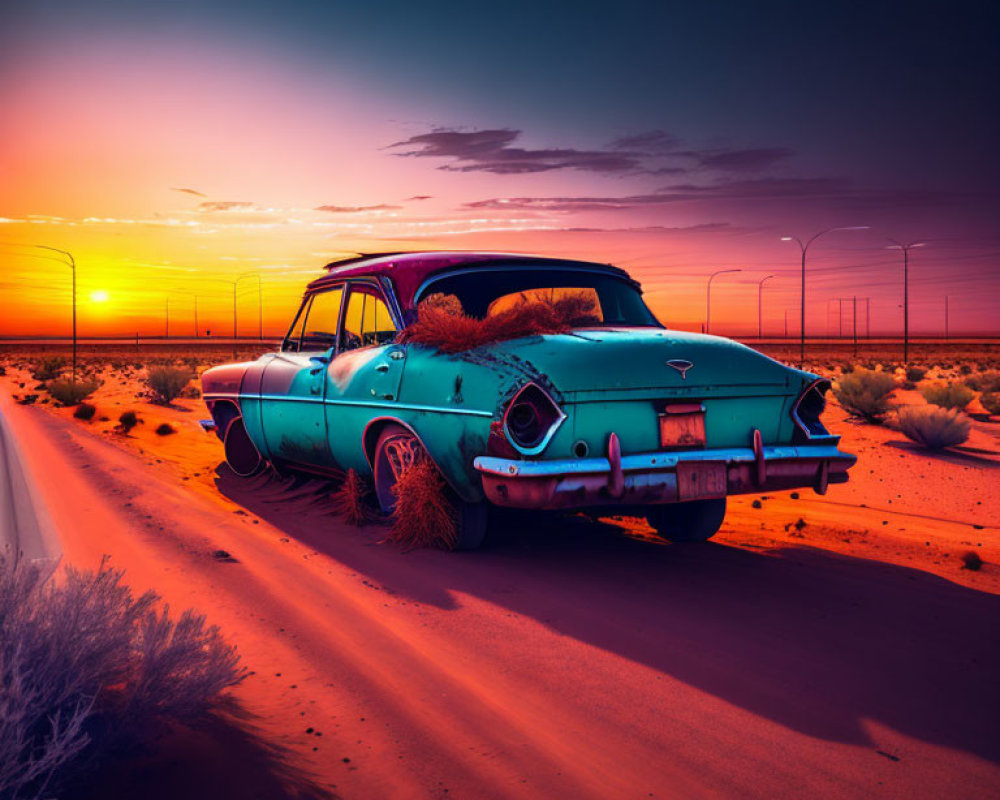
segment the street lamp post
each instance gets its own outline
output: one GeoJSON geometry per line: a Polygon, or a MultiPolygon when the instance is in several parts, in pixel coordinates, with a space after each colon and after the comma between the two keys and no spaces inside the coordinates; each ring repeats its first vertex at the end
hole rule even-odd
{"type": "Polygon", "coordinates": [[[908,364],[909,326],[908,295],[908,255],[911,248],[926,246],[925,242],[913,242],[906,244],[901,243],[893,239],[889,240],[894,243],[886,248],[893,249],[902,251],[904,258],[904,300],[903,304],[904,314],[904,364],[908,364]]]}
{"type": "Polygon", "coordinates": [[[768,275],[760,280],[758,284],[758,340],[762,339],[762,290],[763,286],[766,281],[775,277],[774,275],[768,275]]]}
{"type": "Polygon", "coordinates": [[[75,259],[70,252],[49,246],[41,245],[35,245],[36,248],[43,249],[55,252],[65,256],[69,259],[68,266],[70,266],[72,271],[72,349],[72,382],[75,387],[77,368],[77,288],[75,259]]]}
{"type": "Polygon", "coordinates": [[[830,228],[820,231],[805,241],[798,237],[787,236],[781,237],[781,241],[794,241],[800,246],[801,254],[801,279],[800,302],[800,364],[804,363],[805,341],[805,290],[806,260],[807,252],[812,243],[822,236],[832,232],[839,231],[867,230],[870,226],[848,226],[830,228]]]}
{"type": "Polygon", "coordinates": [[[711,287],[713,279],[718,276],[724,274],[743,271],[738,268],[732,268],[716,271],[709,276],[707,287],[706,306],[706,334],[710,334],[711,304],[711,287]]]}
{"type": "Polygon", "coordinates": [[[235,280],[231,281],[233,288],[233,338],[237,339],[237,288],[240,281],[247,278],[256,278],[258,283],[258,328],[259,338],[262,339],[262,287],[260,274],[256,272],[247,272],[236,276],[235,280]]]}

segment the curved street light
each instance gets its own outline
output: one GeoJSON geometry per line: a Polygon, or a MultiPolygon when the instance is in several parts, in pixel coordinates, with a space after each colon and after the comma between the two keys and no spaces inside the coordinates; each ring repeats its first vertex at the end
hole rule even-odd
{"type": "Polygon", "coordinates": [[[776,277],[773,275],[768,275],[760,280],[758,283],[758,340],[762,339],[762,289],[765,282],[776,277]]]}
{"type": "Polygon", "coordinates": [[[800,365],[805,361],[805,291],[806,257],[807,252],[812,243],[822,236],[835,231],[846,231],[867,230],[871,226],[845,226],[825,229],[815,234],[804,242],[799,237],[785,236],[781,237],[781,241],[795,241],[801,248],[801,280],[800,303],[800,365]]]}
{"type": "Polygon", "coordinates": [[[903,304],[904,316],[904,334],[903,338],[904,352],[904,365],[908,363],[909,314],[908,303],[908,257],[910,249],[920,247],[926,246],[926,242],[913,242],[905,244],[890,238],[891,244],[885,249],[893,249],[902,251],[904,258],[904,300],[903,304]]]}
{"type": "Polygon", "coordinates": [[[706,308],[706,334],[710,334],[711,304],[711,287],[713,279],[718,276],[724,274],[737,272],[741,272],[742,270],[738,268],[732,268],[716,271],[709,276],[707,287],[706,308]]]}

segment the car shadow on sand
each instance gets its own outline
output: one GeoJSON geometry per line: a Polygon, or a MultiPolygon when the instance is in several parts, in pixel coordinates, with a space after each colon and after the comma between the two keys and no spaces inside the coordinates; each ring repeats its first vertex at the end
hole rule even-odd
{"type": "Polygon", "coordinates": [[[216,481],[221,492],[288,535],[327,555],[402,598],[448,610],[458,608],[464,593],[536,620],[559,633],[645,665],[753,713],[815,738],[873,746],[865,724],[874,721],[905,735],[1000,762],[1000,640],[994,633],[1000,614],[1000,598],[915,569],[835,554],[806,546],[751,550],[711,542],[699,545],[671,545],[629,537],[621,526],[577,516],[507,516],[492,534],[488,548],[470,554],[425,550],[404,554],[398,546],[379,543],[386,533],[384,526],[348,527],[331,514],[321,495],[298,495],[286,502],[278,495],[258,491],[221,466],[216,481]]]}

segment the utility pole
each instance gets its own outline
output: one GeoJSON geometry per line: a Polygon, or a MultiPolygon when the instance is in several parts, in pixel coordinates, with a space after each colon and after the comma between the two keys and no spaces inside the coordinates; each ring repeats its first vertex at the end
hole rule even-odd
{"type": "Polygon", "coordinates": [[[706,326],[705,330],[706,334],[710,334],[710,328],[711,308],[710,304],[711,298],[711,286],[714,278],[723,274],[743,271],[738,268],[727,269],[719,270],[711,274],[708,279],[706,302],[706,326]]]}
{"type": "Polygon", "coordinates": [[[838,227],[826,229],[815,234],[804,242],[801,238],[788,236],[781,237],[781,241],[796,241],[800,247],[801,253],[801,279],[800,302],[800,365],[804,363],[805,341],[805,320],[806,292],[805,288],[806,280],[806,260],[807,252],[811,244],[822,236],[835,231],[843,231],[866,230],[870,226],[849,226],[847,227],[838,227]]]}
{"type": "Polygon", "coordinates": [[[784,337],[787,341],[788,337],[788,311],[789,310],[785,309],[784,314],[784,337]]]}
{"type": "Polygon", "coordinates": [[[866,324],[866,329],[865,338],[870,340],[870,297],[865,297],[866,307],[865,318],[866,324]]]}
{"type": "Polygon", "coordinates": [[[165,299],[165,338],[169,339],[169,295],[165,299]]]}
{"type": "Polygon", "coordinates": [[[907,244],[903,244],[893,239],[889,240],[894,243],[886,248],[901,250],[904,256],[904,298],[903,302],[904,316],[904,332],[903,341],[904,365],[908,363],[909,339],[909,319],[908,296],[908,255],[910,249],[925,246],[925,242],[912,242],[907,244]]]}
{"type": "Polygon", "coordinates": [[[857,297],[853,296],[853,334],[854,356],[857,357],[858,353],[857,326],[857,297]]]}
{"type": "Polygon", "coordinates": [[[949,306],[950,296],[945,295],[945,340],[947,341],[949,338],[949,306]]]}

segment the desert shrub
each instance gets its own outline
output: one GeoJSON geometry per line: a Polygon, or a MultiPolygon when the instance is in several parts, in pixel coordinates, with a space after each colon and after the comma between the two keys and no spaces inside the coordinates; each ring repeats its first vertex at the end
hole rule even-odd
{"type": "Polygon", "coordinates": [[[33,404],[37,401],[39,396],[36,394],[26,394],[17,401],[20,404],[25,405],[29,405],[33,404]]]}
{"type": "Polygon", "coordinates": [[[209,707],[220,692],[243,678],[236,651],[224,642],[216,627],[206,627],[204,618],[188,610],[175,623],[151,591],[137,598],[121,581],[123,572],[111,569],[105,559],[96,572],[67,568],[63,581],[55,582],[51,572],[18,558],[2,555],[0,565],[0,798],[51,798],[60,785],[74,782],[82,767],[108,755],[112,745],[142,742],[172,720],[185,720],[209,707]]]}
{"type": "Polygon", "coordinates": [[[176,431],[169,423],[163,422],[155,429],[155,433],[160,436],[164,436],[176,433],[176,431]]]}
{"type": "Polygon", "coordinates": [[[980,402],[984,409],[991,415],[1000,415],[1000,393],[991,392],[981,395],[980,402]]]}
{"type": "Polygon", "coordinates": [[[970,375],[964,381],[965,385],[971,389],[986,393],[995,393],[1000,392],[1000,371],[993,370],[989,370],[976,375],[970,375]]]}
{"type": "Polygon", "coordinates": [[[459,353],[485,345],[527,336],[566,333],[574,327],[596,321],[593,301],[584,295],[570,295],[552,301],[524,300],[504,310],[481,319],[467,315],[456,296],[436,294],[419,304],[418,321],[400,333],[399,340],[432,346],[446,353],[459,353]]]}
{"type": "Polygon", "coordinates": [[[135,411],[130,410],[122,413],[119,418],[119,428],[125,433],[127,433],[138,424],[138,417],[135,411]]]}
{"type": "Polygon", "coordinates": [[[895,386],[895,382],[891,374],[862,368],[858,368],[852,372],[841,377],[833,386],[833,393],[840,404],[849,414],[872,423],[879,423],[890,410],[889,398],[895,386]]]}
{"type": "Polygon", "coordinates": [[[334,511],[343,517],[349,523],[356,526],[361,526],[370,519],[370,510],[367,500],[369,493],[369,488],[353,468],[347,471],[342,484],[332,493],[331,500],[334,511]]]}
{"type": "Polygon", "coordinates": [[[444,480],[435,465],[428,458],[416,462],[401,474],[394,489],[396,496],[396,505],[388,540],[403,544],[406,549],[435,546],[453,548],[457,540],[457,524],[454,507],[447,495],[444,480]]]}
{"type": "Polygon", "coordinates": [[[58,378],[61,373],[68,363],[66,358],[59,356],[45,357],[34,362],[31,367],[30,372],[35,379],[41,381],[46,381],[58,378]]]}
{"type": "Polygon", "coordinates": [[[963,563],[963,568],[972,571],[976,571],[980,570],[984,563],[979,555],[974,551],[967,551],[960,556],[963,563]]]}
{"type": "Polygon", "coordinates": [[[146,380],[147,384],[154,394],[156,400],[167,405],[178,397],[192,378],[192,371],[183,367],[161,366],[150,368],[146,380]]]}
{"type": "Polygon", "coordinates": [[[926,375],[927,371],[925,368],[914,366],[908,366],[905,371],[906,380],[913,383],[919,383],[926,375]]]}
{"type": "Polygon", "coordinates": [[[921,388],[921,393],[927,402],[943,408],[956,409],[963,409],[970,403],[974,396],[974,392],[965,385],[956,383],[932,384],[921,388]]]}
{"type": "Polygon", "coordinates": [[[968,363],[964,363],[959,366],[959,371],[961,375],[966,376],[970,375],[972,372],[972,367],[968,363]]]}
{"type": "Polygon", "coordinates": [[[76,405],[88,397],[99,388],[99,382],[92,380],[80,379],[75,382],[65,379],[59,379],[49,382],[47,389],[51,397],[64,406],[71,406],[76,405]]]}
{"type": "Polygon", "coordinates": [[[853,372],[855,367],[853,362],[844,361],[841,365],[840,369],[842,374],[849,374],[853,372]]]}
{"type": "Polygon", "coordinates": [[[948,409],[932,405],[900,407],[897,412],[900,431],[913,441],[929,449],[940,449],[960,444],[967,440],[971,429],[971,422],[967,416],[957,409],[948,409]]]}
{"type": "Polygon", "coordinates": [[[91,420],[95,415],[96,411],[96,407],[91,404],[81,402],[76,408],[73,415],[75,418],[86,421],[91,420]]]}

